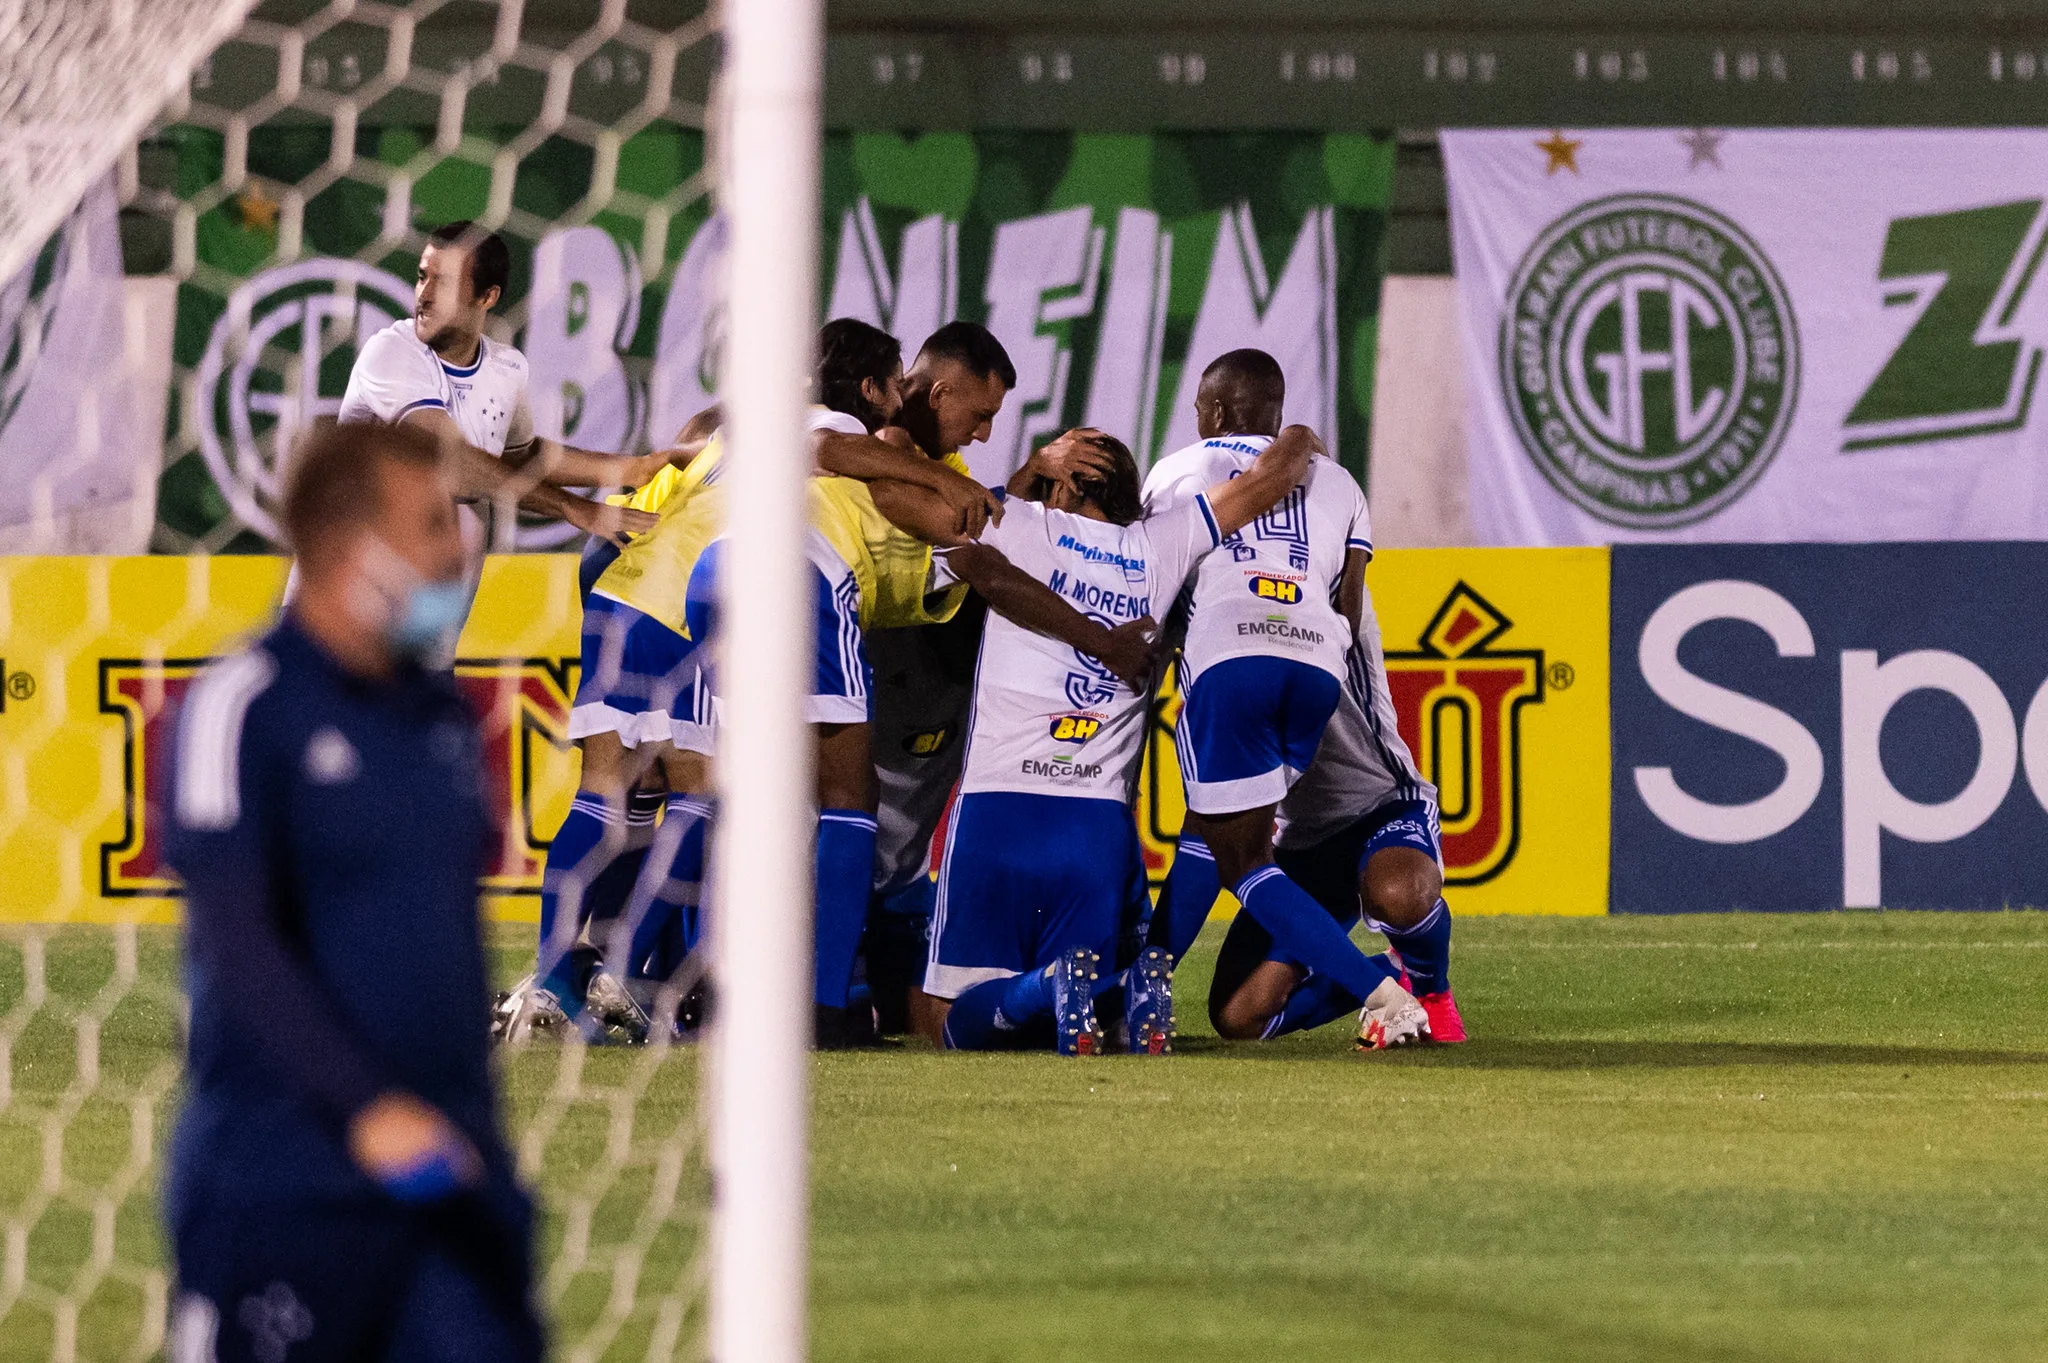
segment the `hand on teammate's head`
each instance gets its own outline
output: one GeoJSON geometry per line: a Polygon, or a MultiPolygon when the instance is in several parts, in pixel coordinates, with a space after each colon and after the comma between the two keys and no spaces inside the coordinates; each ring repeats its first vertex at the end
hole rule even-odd
{"type": "Polygon", "coordinates": [[[1117,461],[1113,452],[1100,442],[1108,438],[1104,432],[1088,427],[1078,427],[1067,431],[1033,453],[1031,457],[1036,473],[1061,484],[1071,491],[1079,491],[1080,480],[1103,481],[1114,473],[1117,461]]]}

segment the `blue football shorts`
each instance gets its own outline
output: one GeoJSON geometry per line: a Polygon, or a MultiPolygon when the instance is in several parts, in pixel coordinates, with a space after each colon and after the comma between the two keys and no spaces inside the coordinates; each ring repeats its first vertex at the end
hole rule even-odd
{"type": "MultiPolygon", "coordinates": [[[[1359,884],[1369,860],[1380,851],[1392,847],[1408,847],[1431,857],[1441,868],[1440,827],[1437,807],[1430,800],[1390,800],[1317,844],[1305,848],[1276,850],[1276,864],[1294,882],[1347,927],[1365,917],[1359,884]]],[[[1277,952],[1268,952],[1268,959],[1291,959],[1277,952]]]]}
{"type": "Polygon", "coordinates": [[[924,991],[951,1000],[976,985],[1046,967],[1068,949],[1084,945],[1112,964],[1125,910],[1145,888],[1144,867],[1133,814],[1122,801],[1013,792],[979,792],[962,795],[954,809],[941,865],[924,991]]]}
{"type": "Polygon", "coordinates": [[[1225,815],[1279,803],[1312,760],[1339,701],[1340,681],[1328,672],[1298,660],[1265,656],[1247,656],[1223,660],[1200,673],[1188,688],[1175,736],[1186,792],[1187,809],[1206,815],[1225,815]]]}
{"type": "Polygon", "coordinates": [[[647,743],[669,742],[689,751],[711,752],[695,645],[662,623],[632,607],[595,592],[585,601],[581,647],[581,673],[570,716],[569,737],[573,740],[600,733],[616,733],[628,749],[647,743]]]}
{"type": "MultiPolygon", "coordinates": [[[[804,717],[811,724],[857,724],[869,722],[872,676],[859,621],[860,601],[858,579],[814,529],[807,556],[812,566],[815,645],[813,679],[804,717]]],[[[686,614],[692,637],[701,642],[713,641],[718,621],[718,577],[724,546],[723,541],[708,546],[693,568],[686,601],[686,614]]],[[[716,692],[716,670],[707,669],[711,691],[716,692]]]]}

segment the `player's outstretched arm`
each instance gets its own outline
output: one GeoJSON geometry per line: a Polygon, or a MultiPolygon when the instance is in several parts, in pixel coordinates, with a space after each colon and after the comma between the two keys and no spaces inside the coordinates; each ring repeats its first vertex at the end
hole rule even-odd
{"type": "Polygon", "coordinates": [[[955,532],[970,539],[978,537],[985,523],[1002,521],[1002,501],[991,491],[942,462],[923,455],[901,428],[886,428],[880,436],[861,436],[832,430],[814,433],[814,458],[820,471],[872,484],[882,479],[929,490],[948,509],[955,532]]]}
{"type": "Polygon", "coordinates": [[[456,497],[513,502],[526,511],[565,521],[590,534],[619,543],[652,527],[659,519],[648,513],[588,501],[541,481],[534,474],[499,459],[468,443],[446,410],[418,408],[403,419],[434,434],[448,453],[449,475],[456,497]]]}
{"type": "Polygon", "coordinates": [[[643,455],[628,456],[581,450],[538,435],[521,447],[507,446],[505,462],[534,476],[539,482],[558,487],[636,488],[648,482],[664,467],[673,462],[678,451],[671,449],[655,450],[643,455]]]}
{"type": "Polygon", "coordinates": [[[1150,686],[1155,665],[1156,623],[1148,616],[1111,629],[1081,613],[1035,578],[1015,566],[995,547],[973,542],[947,551],[950,570],[984,597],[993,611],[1023,628],[1063,642],[1100,662],[1133,691],[1143,695],[1150,686]]]}
{"type": "Polygon", "coordinates": [[[1365,574],[1371,555],[1370,551],[1352,545],[1348,550],[1339,583],[1338,602],[1340,612],[1349,623],[1353,640],[1357,638],[1363,613],[1365,598],[1365,574]]]}
{"type": "Polygon", "coordinates": [[[1251,468],[1242,475],[1209,489],[1207,496],[1221,536],[1229,536],[1275,506],[1305,478],[1314,455],[1325,453],[1321,440],[1306,426],[1290,425],[1257,457],[1251,468]]]}
{"type": "Polygon", "coordinates": [[[877,509],[902,532],[947,551],[946,564],[955,576],[981,594],[993,610],[1027,630],[1057,639],[1096,659],[1137,692],[1149,686],[1154,660],[1152,639],[1157,627],[1148,619],[1110,629],[1080,613],[1041,582],[1014,566],[999,550],[958,532],[951,523],[949,510],[927,489],[884,479],[869,485],[877,509]]]}

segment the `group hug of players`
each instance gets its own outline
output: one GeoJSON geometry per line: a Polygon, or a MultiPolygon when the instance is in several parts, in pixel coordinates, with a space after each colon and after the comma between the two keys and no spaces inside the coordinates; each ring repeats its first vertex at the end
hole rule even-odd
{"type": "MultiPolygon", "coordinates": [[[[1035,451],[1002,489],[977,484],[960,452],[988,436],[1016,374],[997,339],[971,322],[941,327],[905,368],[898,341],[869,324],[840,318],[822,329],[808,436],[816,474],[807,483],[815,658],[806,712],[816,749],[815,1025],[821,1047],[914,1030],[949,1048],[1166,1053],[1174,1033],[1171,976],[1226,886],[1242,904],[1221,947],[1208,1011],[1226,1039],[1271,1038],[1357,1013],[1361,1048],[1464,1039],[1448,978],[1451,925],[1443,891],[1435,793],[1399,737],[1364,574],[1373,549],[1364,494],[1306,426],[1283,426],[1284,375],[1265,352],[1236,350],[1208,364],[1195,399],[1200,441],[1141,470],[1114,434],[1075,429],[1035,451]],[[1183,704],[1175,735],[1188,821],[1156,907],[1150,896],[1132,807],[1155,689],[1167,658],[1176,658],[1183,704]],[[1349,936],[1362,916],[1391,946],[1369,956],[1349,936]],[[929,852],[943,820],[944,850],[933,878],[929,852]]],[[[529,467],[520,502],[594,531],[583,569],[582,669],[569,731],[581,750],[580,786],[548,853],[536,972],[499,1001],[495,1029],[512,1039],[573,1027],[594,1041],[699,1025],[712,995],[701,964],[713,763],[750,759],[719,747],[721,570],[725,511],[717,408],[693,418],[671,449],[628,460],[534,439],[525,414],[525,358],[480,333],[503,282],[503,244],[460,223],[434,236],[420,273],[447,301],[372,337],[353,372],[343,419],[428,420],[469,447],[475,496],[504,495],[478,454],[529,467]],[[605,482],[637,489],[619,505],[599,508],[559,489],[605,482]]]]}

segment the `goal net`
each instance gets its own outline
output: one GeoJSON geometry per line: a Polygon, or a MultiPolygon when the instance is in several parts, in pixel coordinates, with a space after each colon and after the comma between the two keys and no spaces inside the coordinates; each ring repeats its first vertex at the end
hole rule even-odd
{"type": "MultiPolygon", "coordinates": [[[[800,373],[811,323],[817,166],[803,155],[751,195],[714,172],[706,111],[734,29],[696,0],[0,0],[0,732],[0,1358],[138,1359],[178,1352],[176,1292],[158,1199],[179,1091],[186,1006],[179,975],[180,884],[164,860],[161,799],[170,717],[196,674],[270,619],[286,577],[278,524],[283,457],[307,425],[335,413],[359,344],[412,309],[412,275],[427,231],[458,218],[498,231],[512,246],[511,284],[487,334],[528,354],[536,431],[581,448],[632,454],[661,446],[720,394],[720,364],[754,357],[755,383],[723,392],[734,455],[796,444],[800,373]],[[727,243],[747,222],[760,245],[804,260],[728,338],[722,299],[727,243]]],[[[702,1357],[722,1311],[720,1356],[795,1357],[801,1344],[802,1073],[789,1063],[763,1117],[740,1080],[803,1041],[774,977],[732,1005],[722,1064],[659,1026],[648,1045],[595,1045],[578,1029],[499,1051],[510,1142],[541,1207],[536,1278],[556,1357],[579,1360],[702,1357]],[[745,1329],[711,1286],[742,1271],[770,1295],[745,1329]],[[714,1143],[726,1225],[714,1234],[709,1195],[714,1143]]],[[[578,780],[566,723],[580,656],[576,557],[577,538],[561,524],[501,517],[455,671],[484,728],[487,793],[502,832],[484,883],[486,949],[500,987],[532,968],[542,871],[578,780]]],[[[760,2],[798,38],[732,81],[731,136],[756,150],[816,135],[816,5],[760,2]],[[792,51],[802,68],[777,90],[771,72],[792,51]]],[[[722,789],[728,892],[794,898],[793,794],[773,786],[722,789]]],[[[771,753],[795,734],[794,684],[770,662],[730,720],[771,753]]],[[[776,979],[802,968],[808,944],[738,931],[717,943],[735,972],[760,959],[776,979]]],[[[733,478],[733,518],[775,516],[797,485],[781,473],[733,478]]],[[[730,640],[735,675],[761,643],[730,640]]],[[[773,561],[772,533],[744,552],[773,561]]]]}

